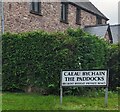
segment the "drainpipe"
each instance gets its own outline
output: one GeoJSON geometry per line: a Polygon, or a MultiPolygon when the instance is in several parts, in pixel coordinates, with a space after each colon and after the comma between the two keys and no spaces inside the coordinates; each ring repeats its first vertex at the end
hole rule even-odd
{"type": "Polygon", "coordinates": [[[3,0],[2,0],[1,5],[2,6],[1,11],[2,9],[1,14],[2,12],[1,17],[1,32],[3,35],[4,31],[4,9],[3,4],[3,0]]]}

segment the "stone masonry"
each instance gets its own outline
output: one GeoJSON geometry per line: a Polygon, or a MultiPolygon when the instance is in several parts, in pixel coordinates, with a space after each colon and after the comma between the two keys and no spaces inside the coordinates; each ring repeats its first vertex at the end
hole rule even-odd
{"type": "Polygon", "coordinates": [[[87,26],[96,25],[96,16],[83,10],[81,10],[81,26],[87,26]]]}
{"type": "MultiPolygon", "coordinates": [[[[69,27],[75,28],[79,27],[83,27],[87,25],[96,25],[96,15],[94,15],[90,13],[83,10],[81,10],[81,25],[76,24],[76,8],[74,5],[70,4],[69,3],[68,10],[68,24],[66,23],[60,22],[61,8],[61,4],[60,2],[48,3],[41,3],[41,11],[42,15],[41,16],[33,14],[30,13],[30,3],[24,2],[25,3],[20,3],[17,2],[13,3],[4,3],[4,9],[5,27],[5,31],[8,32],[23,32],[37,30],[41,29],[47,31],[63,31],[69,27]]],[[[102,20],[103,24],[106,24],[106,20],[102,20]]]]}
{"type": "Polygon", "coordinates": [[[0,33],[1,35],[2,26],[1,19],[2,21],[1,15],[0,18],[0,33]]]}

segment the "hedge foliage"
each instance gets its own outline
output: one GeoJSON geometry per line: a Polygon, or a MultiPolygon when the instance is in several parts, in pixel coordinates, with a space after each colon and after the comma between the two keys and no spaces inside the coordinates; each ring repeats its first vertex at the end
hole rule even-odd
{"type": "Polygon", "coordinates": [[[120,69],[120,45],[118,44],[114,45],[114,44],[110,46],[109,47],[109,55],[107,65],[110,71],[109,82],[110,82],[109,86],[111,90],[116,90],[118,86],[119,88],[120,86],[120,71],[119,73],[120,69]]]}
{"type": "Polygon", "coordinates": [[[109,48],[109,44],[102,39],[94,35],[90,35],[90,34],[84,32],[80,29],[72,30],[74,29],[69,29],[64,33],[60,32],[54,33],[50,33],[42,31],[37,31],[24,33],[16,34],[7,33],[2,36],[3,38],[3,90],[10,90],[17,89],[24,90],[24,88],[31,86],[33,86],[41,88],[49,88],[51,87],[55,89],[53,90],[59,90],[60,74],[61,70],[64,69],[79,69],[80,67],[79,63],[83,64],[82,65],[82,69],[103,69],[107,68],[108,61],[109,48]]]}

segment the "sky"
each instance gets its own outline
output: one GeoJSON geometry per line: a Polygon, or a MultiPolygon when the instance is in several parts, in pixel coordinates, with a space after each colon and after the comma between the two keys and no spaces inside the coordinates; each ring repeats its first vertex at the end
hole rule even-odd
{"type": "MultiPolygon", "coordinates": [[[[105,16],[109,19],[108,23],[112,24],[110,25],[118,24],[118,3],[120,0],[90,0],[105,16]]],[[[119,6],[120,8],[120,5],[119,6]]]]}

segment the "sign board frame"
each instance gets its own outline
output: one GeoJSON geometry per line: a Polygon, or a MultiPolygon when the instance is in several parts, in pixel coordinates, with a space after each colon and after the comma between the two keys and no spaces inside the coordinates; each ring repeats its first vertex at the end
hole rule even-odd
{"type": "MultiPolygon", "coordinates": [[[[104,87],[108,86],[108,82],[109,74],[108,75],[109,70],[103,69],[92,69],[90,70],[61,70],[61,77],[60,75],[61,85],[63,87],[70,87],[68,86],[73,87],[81,87],[79,86],[84,87],[104,87]],[[64,71],[68,72],[66,71],[72,72],[73,71],[77,72],[90,71],[106,71],[107,72],[106,79],[106,85],[74,85],[70,86],[72,85],[64,86],[62,84],[62,72],[66,72],[64,71]]],[[[74,77],[74,76],[73,75],[73,77],[74,77]]]]}
{"type": "Polygon", "coordinates": [[[109,69],[91,69],[89,70],[61,70],[60,81],[60,103],[62,106],[62,102],[63,94],[62,96],[63,92],[63,87],[65,88],[68,87],[105,87],[105,106],[109,105],[108,104],[108,93],[109,79],[109,69]],[[72,85],[68,86],[63,86],[62,84],[62,72],[65,71],[83,71],[81,72],[86,71],[106,71],[107,72],[106,77],[106,85],[74,85],[70,86],[72,85]]]}

